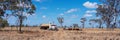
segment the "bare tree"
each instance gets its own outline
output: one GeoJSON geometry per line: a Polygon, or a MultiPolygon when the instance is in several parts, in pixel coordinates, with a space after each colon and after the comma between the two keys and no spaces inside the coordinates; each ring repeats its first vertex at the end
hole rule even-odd
{"type": "Polygon", "coordinates": [[[102,28],[102,20],[100,19],[91,19],[88,21],[93,23],[94,21],[94,24],[97,23],[99,24],[99,27],[97,28],[102,28]]]}
{"type": "Polygon", "coordinates": [[[89,24],[90,26],[88,27],[92,27],[92,24],[89,20],[89,24]]]}
{"type": "Polygon", "coordinates": [[[89,21],[92,28],[94,28],[94,27],[96,20],[94,19],[90,19],[89,21]],[[94,24],[94,25],[93,26],[93,24],[94,24]]]}
{"type": "Polygon", "coordinates": [[[86,27],[85,26],[85,24],[86,18],[81,18],[80,21],[82,24],[82,28],[86,27]]]}
{"type": "Polygon", "coordinates": [[[57,19],[63,29],[63,26],[64,18],[62,17],[58,17],[57,19]]]}

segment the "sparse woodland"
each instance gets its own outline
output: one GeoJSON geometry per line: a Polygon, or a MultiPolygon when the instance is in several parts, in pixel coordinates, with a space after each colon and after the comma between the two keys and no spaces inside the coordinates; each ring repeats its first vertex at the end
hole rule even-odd
{"type": "MultiPolygon", "coordinates": [[[[59,26],[58,31],[44,30],[40,29],[40,27],[36,25],[32,26],[28,25],[24,25],[25,20],[27,20],[27,16],[26,15],[32,15],[35,13],[36,9],[35,5],[32,2],[32,0],[0,0],[0,40],[120,40],[120,28],[119,30],[120,26],[120,0],[100,0],[101,4],[98,4],[98,7],[96,9],[97,13],[96,11],[96,18],[94,19],[87,20],[87,18],[83,17],[80,19],[79,23],[82,23],[80,24],[73,24],[72,26],[68,26],[64,25],[63,26],[65,18],[61,16],[56,18],[56,19],[60,25],[60,28],[59,26]],[[9,25],[8,20],[8,18],[11,16],[15,16],[17,20],[16,19],[17,23],[14,25],[9,25]],[[72,30],[65,30],[63,29],[68,29],[71,28],[72,30]],[[10,13],[6,13],[6,11],[10,11],[10,13]],[[89,25],[89,27],[88,29],[86,25],[89,25]],[[73,29],[77,28],[76,29],[78,28],[78,30],[74,30],[73,29]],[[15,28],[18,27],[20,28],[15,28]],[[27,14],[25,15],[23,14],[27,14]],[[97,24],[99,25],[96,25],[97,24]]],[[[14,20],[13,22],[15,22],[14,20]]]]}

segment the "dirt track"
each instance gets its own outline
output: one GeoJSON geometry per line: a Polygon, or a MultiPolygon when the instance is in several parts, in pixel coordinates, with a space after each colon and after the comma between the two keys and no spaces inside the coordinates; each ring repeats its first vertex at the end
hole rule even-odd
{"type": "Polygon", "coordinates": [[[11,28],[13,29],[9,28],[5,28],[1,30],[7,30],[5,31],[0,31],[0,40],[120,40],[120,29],[117,29],[109,31],[105,29],[82,29],[82,31],[72,31],[64,30],[60,29],[59,31],[55,31],[41,30],[40,29],[36,27],[37,28],[22,28],[22,30],[26,31],[21,34],[19,34],[16,30],[16,28],[11,28]]]}

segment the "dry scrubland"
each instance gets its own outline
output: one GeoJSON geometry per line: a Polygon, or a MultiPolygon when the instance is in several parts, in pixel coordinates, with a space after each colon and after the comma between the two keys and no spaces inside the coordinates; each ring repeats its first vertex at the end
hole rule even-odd
{"type": "Polygon", "coordinates": [[[39,27],[24,27],[21,29],[25,31],[21,34],[18,33],[16,28],[15,27],[11,28],[7,28],[9,27],[2,29],[0,29],[5,31],[0,31],[0,40],[120,40],[120,29],[109,30],[109,31],[105,29],[84,29],[77,31],[73,30],[75,31],[71,31],[59,29],[59,31],[55,31],[43,30],[39,29],[39,27]]]}

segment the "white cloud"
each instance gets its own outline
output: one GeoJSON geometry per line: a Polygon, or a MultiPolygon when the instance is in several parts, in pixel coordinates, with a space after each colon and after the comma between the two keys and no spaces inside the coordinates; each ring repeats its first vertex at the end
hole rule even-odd
{"type": "Polygon", "coordinates": [[[78,11],[78,9],[76,8],[72,8],[74,9],[71,9],[65,12],[66,13],[72,13],[78,11]]]}
{"type": "Polygon", "coordinates": [[[45,14],[44,16],[43,14],[42,18],[46,18],[45,14]]]}
{"type": "Polygon", "coordinates": [[[72,15],[71,18],[78,18],[78,15],[72,15]]]}
{"type": "Polygon", "coordinates": [[[94,16],[91,14],[98,12],[95,10],[87,10],[85,13],[84,17],[89,17],[94,16]]]}
{"type": "Polygon", "coordinates": [[[88,13],[87,13],[83,16],[85,17],[89,17],[94,16],[92,14],[88,13]]]}
{"type": "Polygon", "coordinates": [[[86,13],[96,13],[98,11],[94,10],[87,10],[86,13]]]}
{"type": "Polygon", "coordinates": [[[83,6],[85,6],[87,8],[97,8],[98,6],[96,2],[92,2],[94,3],[88,1],[84,3],[83,6]]]}
{"type": "Polygon", "coordinates": [[[63,16],[65,14],[61,13],[60,16],[63,16]]]}

